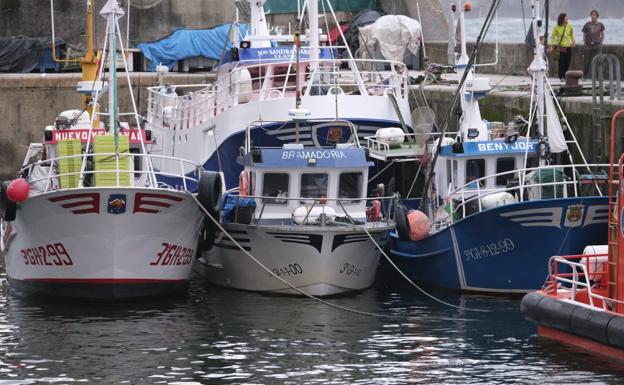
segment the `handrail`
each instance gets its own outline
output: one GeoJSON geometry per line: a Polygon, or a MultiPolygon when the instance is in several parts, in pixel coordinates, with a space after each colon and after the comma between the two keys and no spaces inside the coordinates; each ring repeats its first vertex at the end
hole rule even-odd
{"type": "MultiPolygon", "coordinates": [[[[434,225],[439,225],[448,221],[455,222],[454,215],[461,213],[462,218],[466,216],[466,208],[470,202],[477,201],[479,206],[478,212],[482,211],[482,198],[487,196],[504,192],[514,193],[518,192],[520,202],[531,199],[525,199],[523,191],[527,189],[527,185],[520,185],[511,187],[503,186],[495,188],[489,188],[485,189],[481,188],[481,182],[485,182],[489,179],[495,179],[501,176],[505,176],[524,175],[533,171],[540,170],[556,169],[560,170],[568,168],[573,170],[576,174],[576,169],[580,165],[554,165],[550,166],[536,167],[512,170],[491,175],[476,179],[453,190],[447,195],[450,199],[452,208],[448,214],[443,217],[435,218],[434,225]],[[460,203],[453,207],[453,197],[460,198],[460,203]]],[[[534,183],[528,186],[537,188],[548,187],[553,187],[554,198],[558,197],[557,188],[566,188],[570,185],[575,187],[573,191],[573,196],[578,198],[579,194],[577,187],[579,180],[576,178],[569,180],[556,181],[553,177],[553,181],[549,181],[534,183]]],[[[609,164],[590,164],[589,167],[602,168],[609,167],[609,164]]],[[[582,164],[583,168],[587,165],[582,164]]]]}
{"type": "MultiPolygon", "coordinates": [[[[157,175],[165,177],[178,178],[181,182],[181,188],[185,191],[189,191],[189,183],[198,184],[198,178],[193,176],[198,174],[202,167],[194,162],[184,159],[170,156],[139,153],[98,153],[87,154],[87,157],[94,156],[108,156],[115,159],[116,165],[114,169],[100,170],[85,170],[73,172],[59,173],[54,171],[58,168],[59,162],[64,160],[75,159],[82,161],[83,154],[65,156],[45,159],[26,165],[20,169],[19,175],[28,176],[28,183],[32,186],[41,182],[46,181],[45,188],[36,187],[32,189],[38,193],[43,193],[56,190],[54,181],[62,177],[71,176],[80,176],[83,180],[85,175],[108,174],[115,174],[116,185],[106,187],[129,187],[120,185],[120,175],[127,175],[131,176],[131,180],[138,178],[132,176],[139,175],[139,179],[144,176],[148,176],[141,187],[154,188],[162,187],[162,182],[155,181],[152,177],[157,175]],[[146,160],[157,159],[168,161],[173,165],[178,164],[170,169],[179,168],[180,172],[168,171],[158,171],[151,169],[121,169],[119,165],[119,160],[123,157],[137,157],[141,159],[145,162],[146,160]],[[48,168],[47,175],[36,178],[31,177],[33,170],[37,167],[48,168]]],[[[62,190],[74,188],[68,188],[61,186],[62,190]]]]}
{"type": "MultiPolygon", "coordinates": [[[[300,225],[308,224],[308,218],[313,208],[319,205],[326,205],[330,202],[335,202],[339,204],[336,206],[341,208],[346,217],[352,218],[347,209],[354,207],[351,205],[344,206],[341,202],[350,202],[357,201],[358,203],[372,201],[379,201],[383,202],[388,201],[387,214],[385,219],[388,224],[393,220],[396,206],[399,200],[397,194],[384,197],[369,197],[347,198],[318,198],[296,197],[284,197],[266,196],[246,195],[242,196],[237,194],[237,188],[225,192],[228,193],[226,201],[233,197],[236,201],[236,209],[240,208],[240,199],[251,199],[262,202],[262,207],[259,216],[255,218],[256,222],[261,220],[265,211],[266,201],[278,199],[284,201],[300,201],[307,209],[305,218],[300,225]]],[[[275,206],[284,207],[288,204],[276,204],[275,206]]],[[[291,212],[284,213],[291,216],[291,212]]],[[[376,222],[367,220],[367,222],[376,223],[376,222]]]]}

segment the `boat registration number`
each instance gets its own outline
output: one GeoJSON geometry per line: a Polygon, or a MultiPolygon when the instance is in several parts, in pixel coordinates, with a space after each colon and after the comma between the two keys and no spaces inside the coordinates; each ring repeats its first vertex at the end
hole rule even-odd
{"type": "Polygon", "coordinates": [[[500,240],[492,242],[491,243],[463,250],[464,258],[465,256],[466,261],[475,261],[492,256],[502,254],[513,251],[515,247],[513,240],[509,238],[505,238],[500,240]]]}
{"type": "Polygon", "coordinates": [[[150,262],[150,265],[157,266],[187,265],[191,263],[192,258],[195,254],[195,250],[181,246],[164,242],[161,244],[162,248],[160,252],[156,254],[157,259],[150,262]]]}
{"type": "Polygon", "coordinates": [[[25,265],[36,266],[69,266],[73,265],[73,261],[70,256],[65,247],[62,243],[54,243],[30,248],[20,249],[25,265]]]}

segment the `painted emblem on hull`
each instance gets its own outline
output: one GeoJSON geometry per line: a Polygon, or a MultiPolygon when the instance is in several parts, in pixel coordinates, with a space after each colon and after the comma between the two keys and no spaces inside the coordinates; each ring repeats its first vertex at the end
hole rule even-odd
{"type": "Polygon", "coordinates": [[[107,212],[113,214],[122,214],[126,212],[126,205],[127,199],[125,194],[111,194],[108,199],[108,205],[107,212]]]}
{"type": "Polygon", "coordinates": [[[569,205],[564,214],[564,208],[560,207],[553,207],[534,209],[529,209],[513,211],[500,214],[503,217],[524,227],[553,227],[561,229],[563,227],[571,228],[578,227],[584,227],[593,224],[606,223],[608,219],[608,205],[596,205],[590,206],[585,209],[585,205],[569,205]]]}

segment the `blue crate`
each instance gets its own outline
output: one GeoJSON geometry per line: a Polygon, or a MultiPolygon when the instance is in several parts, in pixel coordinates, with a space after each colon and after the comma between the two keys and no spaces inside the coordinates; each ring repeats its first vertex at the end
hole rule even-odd
{"type": "MultiPolygon", "coordinates": [[[[60,63],[54,61],[52,54],[52,47],[42,50],[41,55],[39,61],[39,69],[40,73],[45,73],[47,69],[51,69],[55,72],[60,72],[60,63]]],[[[57,56],[59,53],[60,43],[56,45],[57,52],[57,56]]]]}

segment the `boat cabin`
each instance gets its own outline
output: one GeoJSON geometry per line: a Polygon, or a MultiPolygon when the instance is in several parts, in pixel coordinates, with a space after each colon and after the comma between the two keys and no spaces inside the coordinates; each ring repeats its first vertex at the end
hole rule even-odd
{"type": "Polygon", "coordinates": [[[368,175],[368,170],[372,163],[367,161],[364,148],[357,148],[352,144],[339,144],[332,148],[304,148],[303,144],[286,144],[281,148],[256,148],[239,158],[239,162],[244,168],[241,178],[240,195],[253,197],[256,205],[255,219],[290,219],[297,208],[314,206],[331,208],[339,216],[343,217],[347,215],[355,219],[366,219],[366,198],[368,175]],[[242,180],[248,179],[248,184],[242,180]]]}
{"type": "Polygon", "coordinates": [[[437,194],[442,198],[458,194],[464,197],[471,197],[479,193],[501,191],[506,190],[514,181],[519,176],[519,172],[512,171],[537,166],[538,142],[534,140],[528,140],[519,139],[512,142],[501,140],[475,141],[467,141],[460,144],[456,143],[450,143],[442,146],[436,166],[435,173],[437,194]],[[527,162],[525,167],[525,157],[527,162]]]}

